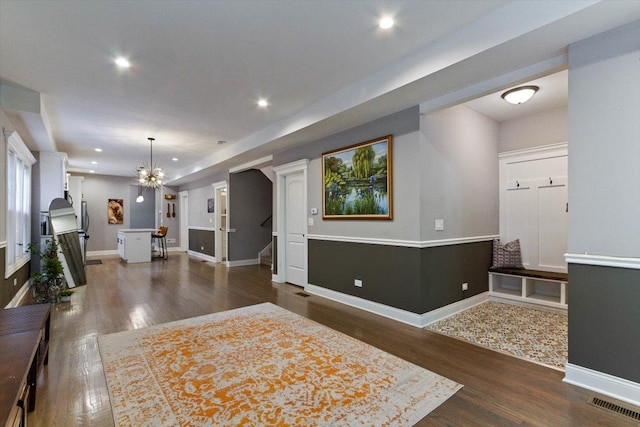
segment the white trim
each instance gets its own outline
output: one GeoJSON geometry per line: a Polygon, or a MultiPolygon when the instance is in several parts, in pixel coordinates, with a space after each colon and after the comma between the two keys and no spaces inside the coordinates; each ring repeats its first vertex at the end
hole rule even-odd
{"type": "Polygon", "coordinates": [[[9,267],[5,272],[5,279],[8,278],[22,268],[27,264],[30,262],[30,254],[29,256],[23,257],[18,260],[9,267]]]}
{"type": "Polygon", "coordinates": [[[272,231],[272,236],[276,236],[277,238],[278,234],[277,231],[272,231]]]}
{"type": "Polygon", "coordinates": [[[26,146],[19,134],[15,131],[5,131],[5,133],[7,144],[7,149],[13,150],[21,159],[25,163],[30,166],[36,163],[36,159],[26,146]]]}
{"type": "MultiPolygon", "coordinates": [[[[308,194],[308,173],[309,159],[303,159],[283,165],[273,167],[276,177],[276,230],[285,232],[286,228],[285,199],[285,180],[287,175],[298,173],[302,173],[303,177],[303,186],[305,193],[303,197],[303,209],[305,213],[307,212],[308,194]]],[[[287,281],[286,272],[286,233],[283,238],[278,240],[276,249],[278,254],[276,261],[277,278],[275,281],[279,283],[283,283],[287,281]]],[[[305,259],[305,284],[308,280],[308,239],[306,239],[304,261],[305,259]]],[[[303,224],[305,237],[308,236],[308,226],[306,220],[303,224]]]]}
{"type": "Polygon", "coordinates": [[[615,267],[634,269],[640,269],[640,257],[622,257],[599,255],[582,254],[572,253],[567,253],[564,255],[567,263],[578,264],[602,266],[615,267]]]}
{"type": "Polygon", "coordinates": [[[215,188],[226,188],[227,186],[227,181],[225,180],[221,181],[220,181],[212,183],[211,186],[215,188]]]}
{"type": "Polygon", "coordinates": [[[188,226],[188,229],[190,229],[204,231],[216,231],[216,228],[214,227],[206,227],[192,226],[188,226]]]}
{"type": "Polygon", "coordinates": [[[385,305],[354,296],[345,294],[322,287],[310,284],[307,284],[304,288],[305,292],[316,295],[350,306],[357,308],[410,325],[416,327],[422,327],[422,316],[418,314],[385,305]]]}
{"type": "Polygon", "coordinates": [[[0,249],[3,248],[5,248],[7,244],[6,240],[4,241],[0,241],[0,249]]]}
{"type": "Polygon", "coordinates": [[[259,258],[254,258],[256,259],[245,259],[243,260],[227,261],[223,263],[228,267],[234,267],[251,265],[255,265],[260,264],[259,258]]]}
{"type": "Polygon", "coordinates": [[[393,246],[422,248],[436,247],[487,241],[491,241],[499,238],[499,235],[478,236],[425,241],[386,239],[362,237],[338,236],[320,235],[307,235],[307,239],[330,241],[357,243],[393,246]]]}
{"type": "Polygon", "coordinates": [[[271,281],[274,282],[278,283],[282,283],[284,282],[279,282],[279,278],[277,274],[272,274],[272,276],[271,281]]]}
{"type": "Polygon", "coordinates": [[[422,326],[426,326],[438,321],[456,314],[460,312],[487,301],[489,300],[488,293],[487,291],[470,297],[425,313],[422,316],[422,326]]]}
{"type": "Polygon", "coordinates": [[[206,261],[213,262],[217,262],[216,258],[209,255],[203,254],[199,252],[188,250],[187,252],[189,256],[192,256],[196,258],[202,259],[206,261]]]}
{"type": "Polygon", "coordinates": [[[506,159],[515,158],[519,161],[535,160],[540,158],[549,157],[565,156],[568,155],[568,142],[562,142],[553,144],[552,144],[529,148],[515,150],[504,152],[498,154],[499,159],[506,159]]]}
{"type": "Polygon", "coordinates": [[[87,254],[87,258],[91,256],[96,256],[115,255],[119,255],[118,250],[102,250],[100,251],[88,251],[87,254]]]}
{"type": "Polygon", "coordinates": [[[229,173],[235,173],[244,171],[250,169],[260,169],[259,166],[265,166],[273,161],[273,155],[269,155],[264,157],[263,157],[243,164],[229,169],[229,173]]]}
{"type": "Polygon", "coordinates": [[[172,247],[168,247],[167,250],[169,252],[186,252],[179,246],[176,246],[172,247]]]}
{"type": "Polygon", "coordinates": [[[10,302],[4,307],[7,308],[13,308],[18,307],[19,304],[22,299],[27,293],[30,287],[29,280],[27,280],[18,291],[14,296],[10,302]]]}
{"type": "Polygon", "coordinates": [[[569,363],[565,365],[565,375],[563,382],[597,392],[634,405],[640,405],[640,384],[635,382],[569,363]]]}
{"type": "Polygon", "coordinates": [[[304,159],[282,165],[273,167],[274,172],[278,175],[285,175],[291,173],[302,171],[302,170],[307,168],[309,163],[309,159],[304,159]]]}

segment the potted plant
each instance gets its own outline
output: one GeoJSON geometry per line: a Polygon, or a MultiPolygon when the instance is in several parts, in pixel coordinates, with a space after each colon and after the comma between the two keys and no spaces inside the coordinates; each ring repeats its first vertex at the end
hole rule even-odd
{"type": "Polygon", "coordinates": [[[58,257],[58,251],[59,245],[55,239],[50,239],[45,242],[46,246],[44,249],[40,249],[35,245],[30,243],[27,248],[31,254],[39,257],[41,261],[41,272],[36,272],[32,274],[35,301],[55,303],[58,302],[59,292],[66,287],[66,282],[64,278],[62,264],[58,257]]]}
{"type": "Polygon", "coordinates": [[[68,289],[64,289],[59,292],[60,300],[62,302],[69,302],[71,299],[71,295],[76,291],[66,288],[68,289]]]}

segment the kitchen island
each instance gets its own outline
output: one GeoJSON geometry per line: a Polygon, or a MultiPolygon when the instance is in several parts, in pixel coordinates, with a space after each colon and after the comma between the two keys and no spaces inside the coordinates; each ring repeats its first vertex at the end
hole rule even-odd
{"type": "Polygon", "coordinates": [[[147,229],[119,229],[117,238],[118,246],[118,253],[125,262],[130,263],[151,262],[151,235],[157,230],[149,228],[147,229]]]}

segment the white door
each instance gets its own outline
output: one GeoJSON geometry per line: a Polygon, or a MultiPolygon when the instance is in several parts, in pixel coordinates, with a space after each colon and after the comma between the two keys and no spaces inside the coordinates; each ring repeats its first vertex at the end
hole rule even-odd
{"type": "Polygon", "coordinates": [[[215,208],[217,213],[216,218],[217,222],[217,226],[215,234],[215,253],[217,262],[223,262],[227,261],[227,242],[228,234],[227,197],[227,186],[216,187],[216,199],[215,208]]]}
{"type": "Polygon", "coordinates": [[[285,256],[286,264],[286,281],[293,284],[301,286],[306,286],[306,254],[305,219],[304,200],[305,190],[303,172],[291,174],[285,176],[285,226],[286,244],[285,248],[286,252],[285,256]]]}
{"type": "Polygon", "coordinates": [[[180,201],[180,220],[180,246],[181,250],[185,252],[189,250],[188,223],[188,192],[184,191],[179,193],[180,201]]]}

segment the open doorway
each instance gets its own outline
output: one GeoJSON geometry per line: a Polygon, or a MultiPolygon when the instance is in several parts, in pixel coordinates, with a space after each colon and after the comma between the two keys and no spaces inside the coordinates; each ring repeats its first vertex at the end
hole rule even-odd
{"type": "Polygon", "coordinates": [[[227,185],[226,181],[213,184],[215,193],[215,213],[216,222],[215,245],[216,262],[226,262],[228,259],[228,202],[227,185]]]}

